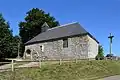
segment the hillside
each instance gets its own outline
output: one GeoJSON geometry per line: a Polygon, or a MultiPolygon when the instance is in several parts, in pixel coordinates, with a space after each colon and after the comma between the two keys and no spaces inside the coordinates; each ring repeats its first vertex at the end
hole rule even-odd
{"type": "Polygon", "coordinates": [[[107,76],[116,75],[120,74],[120,61],[79,61],[78,63],[70,62],[66,62],[61,65],[60,65],[56,63],[57,64],[46,65],[42,66],[41,70],[40,68],[27,68],[16,70],[17,71],[10,73],[12,72],[4,72],[0,73],[0,80],[96,80],[100,78],[106,77],[107,76]]]}

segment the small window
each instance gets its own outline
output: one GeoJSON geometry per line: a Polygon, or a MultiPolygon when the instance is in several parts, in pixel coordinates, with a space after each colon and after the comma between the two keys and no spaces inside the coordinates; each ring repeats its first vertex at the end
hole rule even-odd
{"type": "Polygon", "coordinates": [[[40,46],[40,51],[44,52],[44,50],[43,46],[40,46]]]}
{"type": "Polygon", "coordinates": [[[67,48],[68,46],[68,39],[63,39],[63,48],[67,48]]]}

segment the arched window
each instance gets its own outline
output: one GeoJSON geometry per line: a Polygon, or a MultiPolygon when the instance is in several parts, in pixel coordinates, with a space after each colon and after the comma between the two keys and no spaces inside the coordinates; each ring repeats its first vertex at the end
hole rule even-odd
{"type": "Polygon", "coordinates": [[[30,48],[29,50],[28,48],[26,51],[27,54],[30,54],[31,52],[30,48]]]}

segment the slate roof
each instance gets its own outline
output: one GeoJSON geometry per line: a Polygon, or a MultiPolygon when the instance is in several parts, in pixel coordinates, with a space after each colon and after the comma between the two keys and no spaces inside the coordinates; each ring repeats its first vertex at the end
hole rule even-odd
{"type": "Polygon", "coordinates": [[[89,37],[92,37],[95,41],[99,43],[92,35],[88,32],[77,22],[76,23],[72,23],[64,25],[63,25],[56,27],[48,29],[47,31],[39,34],[38,35],[27,42],[24,44],[26,45],[38,42],[51,40],[61,38],[73,36],[78,35],[87,34],[91,36],[89,37]]]}

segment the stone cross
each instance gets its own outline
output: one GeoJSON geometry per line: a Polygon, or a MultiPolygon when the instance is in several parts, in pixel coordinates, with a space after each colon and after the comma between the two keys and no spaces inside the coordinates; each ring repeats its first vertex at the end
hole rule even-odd
{"type": "Polygon", "coordinates": [[[110,41],[110,54],[112,54],[112,40],[114,36],[112,36],[111,32],[109,37],[108,35],[108,37],[110,41]]]}

